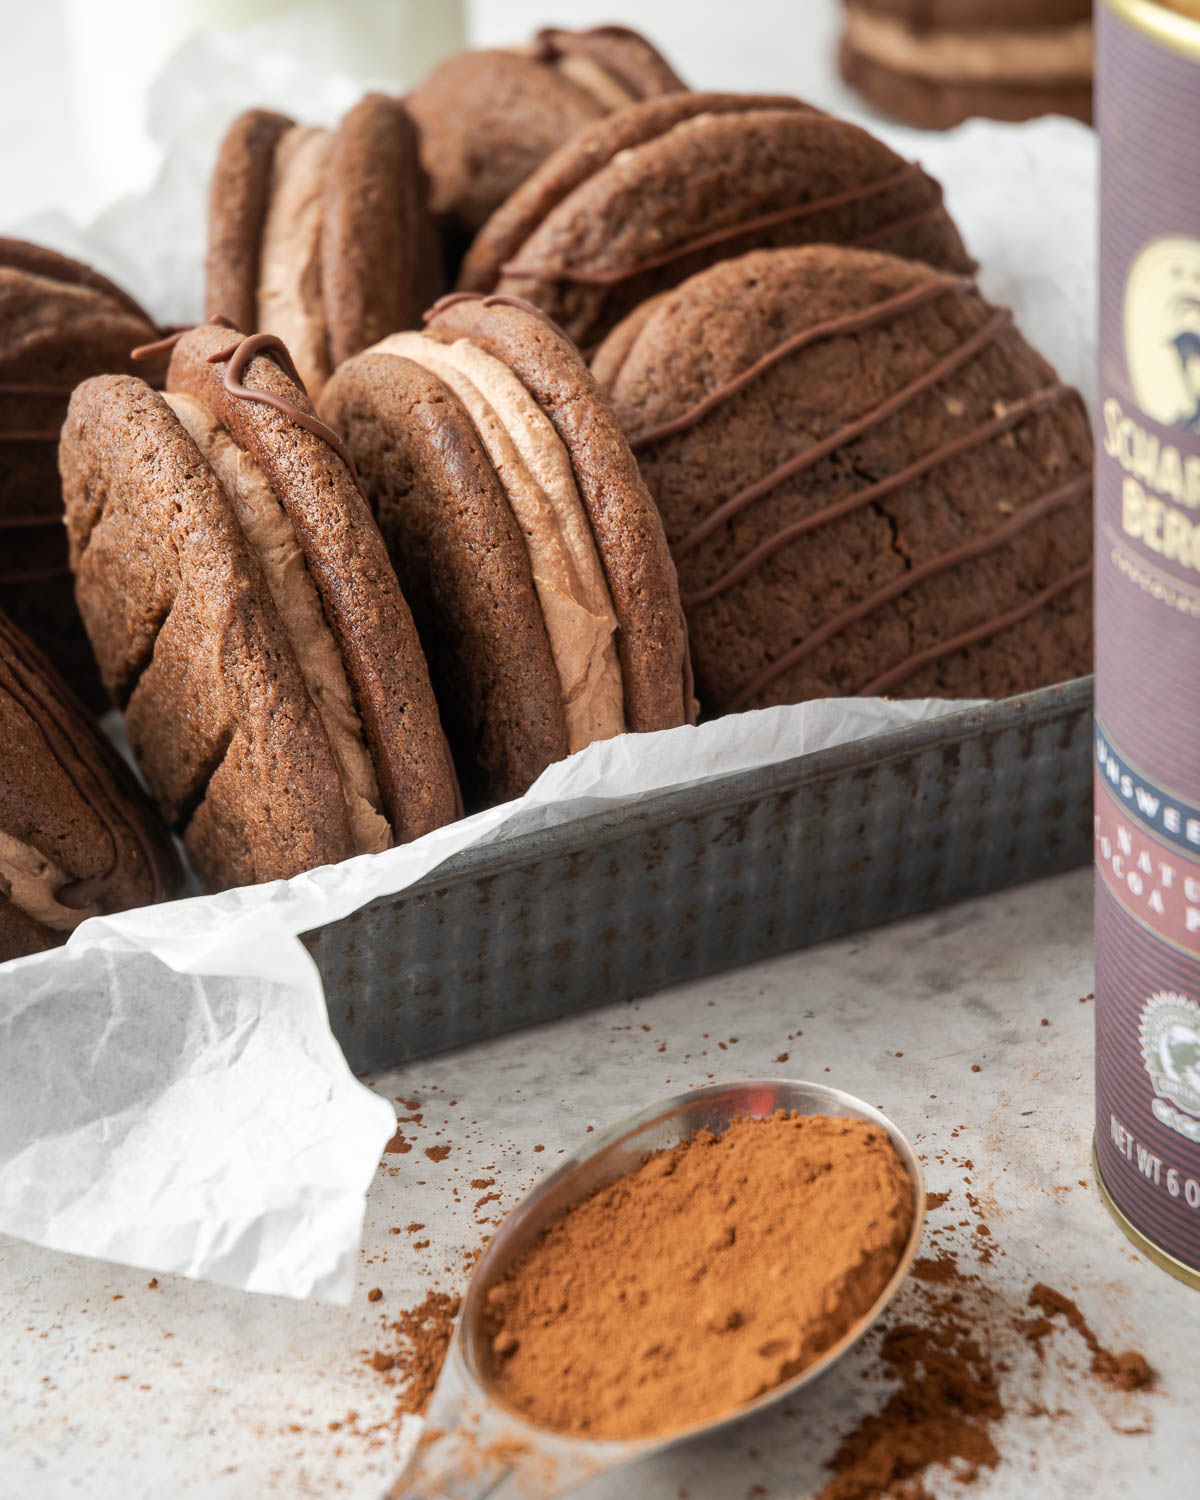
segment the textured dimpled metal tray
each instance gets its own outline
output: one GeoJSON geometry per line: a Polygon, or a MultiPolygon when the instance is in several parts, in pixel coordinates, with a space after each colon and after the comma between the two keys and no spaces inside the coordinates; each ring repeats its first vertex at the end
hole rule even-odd
{"type": "Polygon", "coordinates": [[[325,983],[332,1023],[352,1068],[363,1073],[765,957],[1086,863],[1091,857],[1091,678],[1083,678],[906,729],[657,795],[638,804],[456,855],[416,885],[306,936],[325,983]]]}

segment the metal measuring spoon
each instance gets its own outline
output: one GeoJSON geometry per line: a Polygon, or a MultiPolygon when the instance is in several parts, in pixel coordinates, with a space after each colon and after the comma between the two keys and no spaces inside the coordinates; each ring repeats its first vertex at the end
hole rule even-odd
{"type": "Polygon", "coordinates": [[[425,1420],[425,1432],[410,1463],[387,1494],[391,1500],[550,1500],[605,1471],[716,1430],[792,1396],[826,1371],[872,1326],[905,1279],[918,1246],[924,1218],[925,1192],[921,1167],[911,1144],[885,1115],[848,1093],[815,1083],[770,1079],[709,1086],[653,1104],[596,1136],[539,1184],[508,1214],[474,1270],[425,1420]],[[664,1435],[621,1440],[589,1440],[557,1433],[534,1425],[501,1403],[488,1389],[483,1320],[487,1292],[534,1243],[546,1227],[576,1202],[638,1167],[647,1153],[675,1146],[705,1127],[718,1134],[736,1118],[765,1116],[778,1111],[850,1117],[878,1125],[887,1132],[912,1181],[914,1214],[910,1233],[896,1269],[874,1303],[837,1343],[796,1376],[724,1415],[664,1435]]]}

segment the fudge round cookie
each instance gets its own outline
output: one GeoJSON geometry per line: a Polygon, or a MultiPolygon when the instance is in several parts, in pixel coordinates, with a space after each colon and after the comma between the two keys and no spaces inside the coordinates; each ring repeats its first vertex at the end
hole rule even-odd
{"type": "Polygon", "coordinates": [[[416,130],[401,101],[371,93],[349,112],[335,131],[298,125],[282,115],[252,109],[235,120],[222,145],[211,182],[206,292],[208,316],[223,315],[236,327],[275,333],[287,344],[307,390],[315,397],[337,363],[392,330],[412,326],[437,288],[437,256],[427,204],[427,183],[418,159],[416,130]]]}
{"type": "Polygon", "coordinates": [[[907,0],[847,0],[838,62],[844,79],[880,110],[921,128],[949,128],[974,115],[1017,121],[1045,114],[1065,114],[1090,123],[1092,116],[1093,39],[1092,0],[907,0]]]}
{"type": "Polygon", "coordinates": [[[577,32],[548,27],[527,47],[463,52],[438,65],[409,98],[408,105],[420,129],[422,156],[431,177],[434,209],[461,234],[472,235],[492,212],[545,158],[584,127],[612,111],[650,97],[684,90],[684,84],[646,38],[624,27],[604,26],[577,32]]]}
{"type": "Polygon", "coordinates": [[[631,333],[618,329],[595,362],[664,520],[687,612],[698,693],[706,709],[717,712],[846,695],[1000,697],[1090,671],[1091,439],[1084,404],[1017,332],[1009,313],[988,305],[966,277],[875,252],[814,245],[756,253],[712,267],[660,298],[631,333]]]}
{"type": "Polygon", "coordinates": [[[93,725],[85,709],[31,641],[0,612],[0,962],[61,944],[85,917],[160,901],[174,893],[181,879],[178,861],[166,830],[110,744],[93,725]]]}
{"type": "Polygon", "coordinates": [[[100,372],[130,370],[130,349],[158,336],[149,317],[126,293],[91,268],[36,245],[0,237],[0,605],[48,652],[59,670],[94,709],[103,706],[103,693],[75,607],[68,564],[57,461],[58,438],[72,388],[78,381],[100,372]]]}
{"type": "Polygon", "coordinates": [[[523,792],[547,765],[592,742],[630,730],[656,730],[684,723],[691,705],[685,633],[675,577],[659,517],[611,411],[569,340],[533,308],[459,293],[435,306],[425,332],[393,335],[339,369],[324,394],[323,410],[345,439],[363,478],[422,636],[469,802],[506,800],[523,792]]]}
{"type": "Polygon", "coordinates": [[[456,785],[419,641],[379,533],[337,437],[314,415],[278,339],[209,326],[191,330],[177,339],[163,396],[133,377],[103,377],[83,383],[72,397],[61,454],[72,564],[80,607],[109,691],[124,713],[129,738],[149,785],[206,883],[215,888],[272,879],[419,836],[456,816],[456,785]]]}
{"type": "Polygon", "coordinates": [[[743,112],[752,107],[815,113],[809,105],[788,96],[703,93],[685,92],[661,96],[640,106],[618,110],[581,133],[569,150],[558,151],[504,200],[476,236],[461,264],[457,289],[490,292],[499,280],[502,266],[511,259],[540,222],[577,187],[623,152],[656,138],[694,116],[743,112]]]}
{"type": "Polygon", "coordinates": [[[692,95],[683,117],[656,101],[626,111],[618,129],[634,143],[616,145],[615,122],[603,122],[562,148],[522,189],[520,206],[499,212],[500,226],[487,225],[468,259],[466,278],[472,287],[527,299],[547,312],[585,350],[596,344],[637,304],[717,261],[757,248],[816,242],[868,245],[958,272],[973,268],[935,181],[858,127],[802,106],[751,97],[692,95]]]}

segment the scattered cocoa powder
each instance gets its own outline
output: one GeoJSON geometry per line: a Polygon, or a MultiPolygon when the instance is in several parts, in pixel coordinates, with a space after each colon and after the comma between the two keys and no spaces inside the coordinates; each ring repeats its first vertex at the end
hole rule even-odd
{"type": "Polygon", "coordinates": [[[368,1290],[367,1294],[367,1300],[372,1303],[380,1301],[382,1297],[382,1291],[379,1287],[375,1287],[368,1290]]]}
{"type": "Polygon", "coordinates": [[[402,1130],[398,1126],[395,1132],[386,1144],[384,1148],[385,1153],[406,1154],[412,1150],[412,1146],[406,1139],[402,1130]]]}
{"type": "Polygon", "coordinates": [[[417,1307],[401,1311],[398,1316],[383,1328],[396,1339],[396,1348],[390,1351],[375,1351],[367,1361],[373,1369],[385,1374],[399,1388],[394,1417],[422,1412],[434,1388],[453,1330],[460,1303],[459,1297],[431,1290],[417,1307]]]}
{"type": "MultiPolygon", "coordinates": [[[[885,1316],[877,1353],[885,1373],[900,1384],[877,1412],[864,1417],[843,1441],[830,1462],[833,1475],[816,1500],[932,1500],[922,1477],[932,1465],[948,1466],[961,1484],[968,1484],[999,1461],[991,1426],[1005,1414],[1001,1377],[1009,1374],[1028,1390],[1028,1379],[1015,1374],[1030,1344],[1038,1350],[1060,1314],[1081,1335],[1093,1354],[1092,1374],[1123,1391],[1144,1387],[1153,1379],[1143,1356],[1132,1351],[1117,1356],[1102,1348],[1071,1299],[1039,1282],[1029,1296],[1029,1304],[1043,1310],[1042,1318],[1027,1319],[1024,1305],[1012,1303],[998,1284],[962,1269],[955,1254],[942,1250],[914,1262],[911,1278],[885,1316]]],[[[1150,1430],[1144,1426],[1120,1430],[1135,1433],[1150,1430]]],[[[1035,1404],[1034,1411],[1058,1417],[1035,1404]]]]}
{"type": "MultiPolygon", "coordinates": [[[[834,1476],[820,1492],[818,1500],[881,1500],[881,1496],[909,1500],[930,1500],[919,1476],[932,1464],[951,1464],[959,1481],[968,1482],[1000,1460],[989,1429],[1003,1414],[994,1365],[987,1346],[979,1341],[969,1315],[957,1304],[962,1292],[957,1288],[936,1293],[937,1320],[929,1324],[901,1323],[884,1332],[879,1353],[885,1372],[901,1383],[878,1413],[864,1418],[841,1444],[830,1463],[834,1476]]],[[[939,1286],[953,1287],[954,1270],[936,1279],[939,1286]]]]}
{"type": "Polygon", "coordinates": [[[449,1145],[436,1145],[425,1148],[424,1155],[433,1162],[442,1162],[451,1154],[451,1148],[449,1145]]]}
{"type": "Polygon", "coordinates": [[[1041,1309],[1042,1316],[1025,1324],[1022,1331],[1041,1353],[1044,1340],[1056,1325],[1053,1320],[1059,1316],[1080,1335],[1092,1356],[1091,1371],[1102,1381],[1116,1389],[1125,1391],[1152,1388],[1155,1382],[1154,1373],[1144,1355],[1130,1349],[1117,1354],[1102,1345],[1074,1300],[1039,1281],[1029,1294],[1029,1306],[1041,1309]]]}
{"type": "Polygon", "coordinates": [[[765,1119],[737,1119],[721,1137],[703,1130],[678,1146],[648,1155],[642,1166],[570,1208],[487,1295],[486,1328],[492,1339],[491,1379],[503,1399],[543,1426],[594,1438],[660,1434],[730,1411],[797,1374],[840,1338],[877,1298],[903,1252],[913,1216],[911,1181],[885,1132],[862,1121],[779,1112],[765,1119]]]}

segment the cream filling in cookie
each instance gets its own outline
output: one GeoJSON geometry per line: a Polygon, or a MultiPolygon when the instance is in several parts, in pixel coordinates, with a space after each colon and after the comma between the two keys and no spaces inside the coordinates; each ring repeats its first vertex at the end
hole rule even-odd
{"type": "Polygon", "coordinates": [[[392,846],[392,829],[382,811],[382,798],[343,661],[291,523],[261,468],[233,439],[206,406],[179,392],[163,396],[208,462],[231,505],[248,542],[262,564],[271,596],[295,654],[304,682],[326,730],[341,781],[356,853],[379,852],[392,846]]]}
{"type": "Polygon", "coordinates": [[[845,39],[856,52],[889,69],[929,79],[980,82],[1018,82],[1089,79],[1092,75],[1093,31],[1089,21],[1052,29],[1024,31],[989,30],[968,32],[940,31],[917,35],[900,21],[852,7],[847,8],[845,39]]]}
{"type": "Polygon", "coordinates": [[[575,481],[569,455],[549,419],[510,368],[465,339],[446,346],[416,332],[391,335],[371,350],[409,358],[442,380],[455,393],[476,427],[526,541],[534,581],[564,699],[569,745],[572,752],[625,731],[623,684],[615,639],[617,622],[599,554],[575,481]]]}
{"type": "Polygon", "coordinates": [[[279,336],[285,342],[311,397],[315,400],[330,373],[320,267],[323,178],[333,139],[330,131],[313,127],[295,126],[284,132],[276,145],[268,204],[260,248],[257,329],[279,336]]]}
{"type": "Polygon", "coordinates": [[[559,73],[585,92],[607,111],[616,111],[638,101],[638,97],[627,89],[616,77],[595,60],[580,53],[566,53],[555,60],[554,66],[559,73]]]}
{"type": "Polygon", "coordinates": [[[94,904],[82,909],[73,909],[60,905],[55,893],[73,878],[33,846],[0,830],[0,894],[27,915],[54,931],[69,932],[86,918],[99,914],[100,908],[94,904]]]}
{"type": "MultiPolygon", "coordinates": [[[[581,52],[566,52],[549,60],[547,65],[587,94],[605,111],[611,112],[640,101],[640,97],[628,90],[620,80],[600,63],[581,52]]],[[[511,53],[537,60],[541,59],[536,45],[528,44],[504,49],[511,53]]]]}

